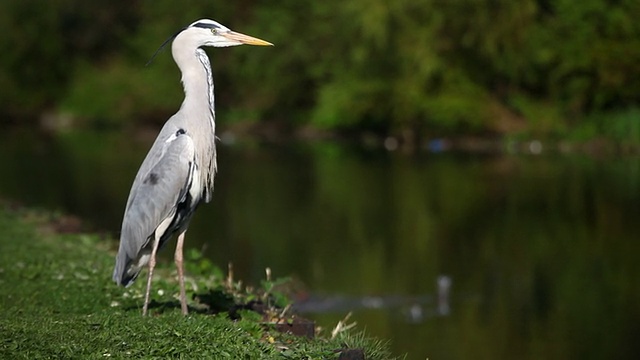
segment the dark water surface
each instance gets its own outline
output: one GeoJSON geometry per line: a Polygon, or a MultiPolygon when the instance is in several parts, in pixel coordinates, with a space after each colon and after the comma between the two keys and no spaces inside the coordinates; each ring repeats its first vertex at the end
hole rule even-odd
{"type": "MultiPolygon", "coordinates": [[[[309,302],[302,304],[320,324],[329,329],[348,312],[369,334],[389,339],[396,354],[409,353],[408,359],[612,359],[633,358],[640,353],[640,241],[640,160],[636,157],[596,159],[578,155],[522,155],[424,154],[411,156],[325,144],[274,146],[249,144],[220,147],[218,175],[213,203],[201,206],[186,237],[187,246],[205,249],[206,254],[223,268],[232,261],[238,278],[255,283],[264,278],[264,267],[270,267],[275,277],[292,275],[306,285],[309,302]],[[438,278],[450,281],[450,297],[438,299],[436,292],[438,278]]],[[[50,137],[24,130],[3,132],[0,136],[0,197],[79,215],[97,229],[117,234],[129,187],[151,140],[132,140],[129,134],[69,134],[50,137]]]]}

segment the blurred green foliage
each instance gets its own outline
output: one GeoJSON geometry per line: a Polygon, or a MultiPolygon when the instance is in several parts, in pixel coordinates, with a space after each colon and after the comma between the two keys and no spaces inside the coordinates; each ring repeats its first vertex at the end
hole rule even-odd
{"type": "Polygon", "coordinates": [[[579,135],[620,133],[606,128],[610,113],[616,129],[621,121],[640,122],[637,109],[640,102],[640,23],[633,18],[640,13],[638,0],[586,0],[578,4],[569,0],[444,0],[358,0],[315,2],[283,0],[276,3],[248,0],[223,3],[199,0],[179,2],[139,0],[131,1],[100,1],[59,0],[42,3],[34,0],[5,0],[0,5],[0,45],[5,50],[0,55],[0,111],[7,119],[32,118],[46,112],[71,114],[92,124],[117,126],[144,121],[162,122],[176,110],[182,98],[178,72],[167,50],[148,67],[143,66],[160,43],[179,28],[199,18],[211,17],[241,32],[267,39],[277,45],[274,49],[245,47],[211,52],[219,106],[226,122],[258,122],[282,124],[287,128],[306,126],[335,130],[366,130],[409,137],[458,132],[526,132],[542,135],[562,134],[575,128],[579,135]]]}

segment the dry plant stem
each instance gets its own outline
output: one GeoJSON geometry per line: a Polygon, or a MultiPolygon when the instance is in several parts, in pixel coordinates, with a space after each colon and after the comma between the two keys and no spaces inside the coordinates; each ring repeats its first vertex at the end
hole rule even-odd
{"type": "Polygon", "coordinates": [[[279,318],[284,318],[286,313],[290,310],[291,306],[291,304],[287,304],[279,315],[279,318]]]}
{"type": "Polygon", "coordinates": [[[339,321],[335,328],[332,330],[331,334],[331,338],[333,339],[339,334],[342,332],[346,331],[356,326],[357,324],[358,323],[354,322],[350,324],[347,323],[348,319],[351,317],[352,313],[350,311],[345,317],[343,320],[339,321]]]}
{"type": "Polygon", "coordinates": [[[230,261],[228,264],[228,273],[226,281],[226,285],[228,289],[232,289],[233,285],[233,276],[234,278],[233,269],[233,265],[230,261]]]}

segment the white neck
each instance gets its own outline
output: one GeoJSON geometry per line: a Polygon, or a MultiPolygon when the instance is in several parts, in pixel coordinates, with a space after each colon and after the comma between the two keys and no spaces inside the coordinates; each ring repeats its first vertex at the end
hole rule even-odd
{"type": "Polygon", "coordinates": [[[193,64],[189,64],[189,70],[182,70],[182,81],[185,94],[185,98],[182,106],[188,109],[196,109],[201,112],[206,108],[212,117],[215,115],[214,85],[209,60],[204,50],[198,48],[191,58],[193,64]]]}
{"type": "Polygon", "coordinates": [[[173,56],[176,63],[180,69],[182,74],[182,82],[185,94],[184,100],[181,106],[181,111],[185,112],[187,116],[185,118],[200,122],[198,125],[202,127],[204,122],[211,126],[211,130],[215,133],[215,116],[214,87],[210,64],[209,60],[204,50],[196,47],[187,41],[181,41],[179,36],[174,42],[173,47],[173,56]],[[195,50],[187,50],[190,48],[195,50]]]}
{"type": "Polygon", "coordinates": [[[181,116],[176,116],[177,121],[183,122],[198,151],[195,161],[200,175],[200,183],[204,185],[205,201],[210,201],[214,178],[217,167],[215,141],[214,87],[209,60],[204,50],[200,49],[188,36],[184,37],[179,34],[172,44],[172,51],[174,59],[182,73],[182,81],[185,97],[180,109],[181,116]]]}

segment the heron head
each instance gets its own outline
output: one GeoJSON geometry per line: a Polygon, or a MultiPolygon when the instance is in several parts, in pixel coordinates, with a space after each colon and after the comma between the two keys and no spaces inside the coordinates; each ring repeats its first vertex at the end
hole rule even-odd
{"type": "Polygon", "coordinates": [[[207,19],[201,19],[182,29],[167,39],[155,52],[147,63],[148,66],[157,55],[169,42],[174,41],[173,47],[175,47],[177,42],[181,43],[180,49],[185,46],[198,48],[203,46],[224,47],[235,46],[245,44],[263,46],[273,46],[273,44],[263,40],[236,32],[235,32],[215,21],[207,19]]]}
{"type": "Polygon", "coordinates": [[[201,19],[193,23],[180,32],[178,36],[185,36],[196,42],[198,47],[202,46],[223,47],[235,46],[245,44],[263,46],[272,46],[273,44],[263,40],[233,31],[219,23],[215,21],[207,19],[201,19]]]}

